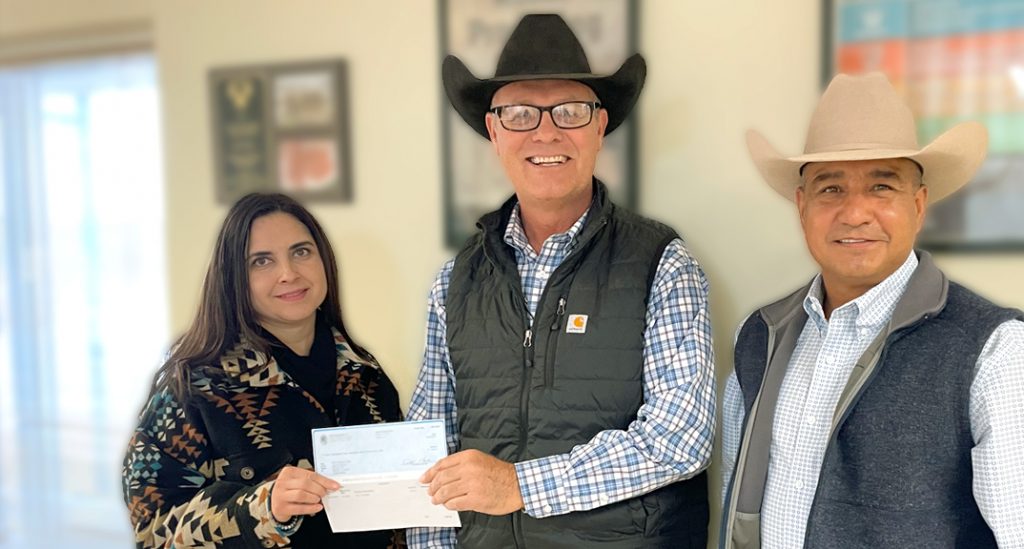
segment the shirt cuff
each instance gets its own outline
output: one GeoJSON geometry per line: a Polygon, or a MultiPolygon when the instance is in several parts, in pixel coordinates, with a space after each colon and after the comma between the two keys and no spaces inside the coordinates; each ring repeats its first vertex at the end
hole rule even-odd
{"type": "Polygon", "coordinates": [[[562,480],[569,465],[568,457],[564,455],[553,455],[542,458],[521,462],[514,464],[524,505],[524,511],[533,518],[541,518],[563,514],[574,511],[576,507],[572,503],[562,480]]]}

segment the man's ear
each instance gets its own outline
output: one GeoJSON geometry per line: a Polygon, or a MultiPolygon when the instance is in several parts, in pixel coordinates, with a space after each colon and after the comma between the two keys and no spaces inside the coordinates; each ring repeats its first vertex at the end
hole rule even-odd
{"type": "Polygon", "coordinates": [[[490,112],[485,115],[485,123],[490,141],[496,153],[498,153],[498,147],[496,130],[495,125],[498,121],[496,115],[490,112]]]}
{"type": "Polygon", "coordinates": [[[804,188],[803,184],[796,186],[795,193],[795,201],[798,211],[799,216],[802,223],[806,198],[804,192],[804,188]]]}
{"type": "Polygon", "coordinates": [[[928,186],[921,184],[915,191],[914,199],[917,212],[917,230],[920,231],[923,225],[926,214],[928,202],[928,186]]]}
{"type": "Polygon", "coordinates": [[[597,110],[598,126],[598,149],[600,150],[603,145],[603,141],[608,123],[608,114],[606,109],[601,108],[597,110]]]}

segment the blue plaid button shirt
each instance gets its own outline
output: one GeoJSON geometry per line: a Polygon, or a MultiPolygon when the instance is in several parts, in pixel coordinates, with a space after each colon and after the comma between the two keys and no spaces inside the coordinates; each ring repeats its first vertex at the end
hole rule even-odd
{"type": "MultiPolygon", "coordinates": [[[[768,476],[763,497],[761,535],[764,549],[802,547],[821,468],[830,436],[832,415],[856,361],[887,324],[919,261],[913,251],[903,265],[885,280],[855,300],[835,309],[828,320],[824,316],[820,274],[814,281],[803,303],[808,319],[798,340],[781,388],[773,427],[768,476]]],[[[979,356],[969,404],[971,427],[976,445],[972,451],[975,498],[1000,547],[1024,548],[1024,431],[1024,322],[1010,321],[1000,325],[990,337],[979,356]]],[[[742,394],[734,371],[728,378],[723,398],[723,498],[734,469],[745,417],[742,394]]]]}
{"type": "MultiPolygon", "coordinates": [[[[526,514],[538,518],[586,510],[642,495],[670,483],[692,477],[707,467],[711,457],[716,411],[712,340],[707,301],[708,283],[697,261],[691,256],[679,238],[668,244],[661,258],[650,291],[646,316],[643,389],[644,402],[629,429],[600,431],[590,442],[575,447],[568,453],[515,463],[526,514]]],[[[441,418],[445,420],[449,453],[456,452],[460,443],[456,425],[455,380],[446,344],[445,304],[453,259],[444,264],[431,290],[428,302],[427,337],[424,360],[408,414],[410,420],[441,418]]],[[[588,214],[584,213],[566,232],[549,237],[538,253],[531,249],[515,206],[504,235],[505,242],[514,249],[525,298],[532,318],[550,276],[572,250],[588,214]]],[[[455,547],[455,529],[408,529],[409,547],[455,547]]]]}

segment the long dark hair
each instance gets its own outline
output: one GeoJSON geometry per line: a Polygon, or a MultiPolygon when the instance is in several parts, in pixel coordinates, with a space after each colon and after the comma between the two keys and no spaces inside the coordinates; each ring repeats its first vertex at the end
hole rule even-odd
{"type": "Polygon", "coordinates": [[[318,313],[320,319],[339,331],[356,354],[367,360],[373,360],[372,356],[352,340],[345,327],[340,307],[338,267],[333,249],[321,226],[306,208],[284,194],[251,193],[238,200],[229,211],[220,230],[206,274],[196,315],[190,326],[171,348],[170,355],[154,376],[151,392],[167,388],[182,402],[188,397],[191,370],[197,367],[217,366],[222,355],[243,339],[261,352],[270,353],[270,344],[260,327],[251,301],[247,261],[251,229],[255,219],[280,211],[292,215],[309,230],[322,260],[326,276],[327,293],[318,313]]]}

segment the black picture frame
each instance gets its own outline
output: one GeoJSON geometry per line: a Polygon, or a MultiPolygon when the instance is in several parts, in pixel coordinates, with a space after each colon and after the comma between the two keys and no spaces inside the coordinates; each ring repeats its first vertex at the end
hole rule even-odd
{"type": "Polygon", "coordinates": [[[989,129],[989,153],[981,169],[964,188],[943,201],[930,205],[917,245],[933,251],[975,252],[1018,252],[1024,249],[1024,72],[1011,67],[1024,65],[1024,3],[1017,0],[990,0],[986,2],[958,0],[823,0],[822,40],[825,47],[821,72],[824,87],[836,72],[858,73],[879,70],[884,72],[905,97],[917,120],[920,145],[925,145],[951,126],[965,120],[979,120],[989,129]]]}
{"type": "Polygon", "coordinates": [[[344,59],[317,60],[214,68],[208,74],[212,135],[214,154],[216,198],[221,204],[230,204],[249,192],[283,192],[306,202],[350,202],[353,197],[351,177],[352,163],[350,154],[347,63],[344,59]]]}
{"type": "MultiPolygon", "coordinates": [[[[528,13],[559,13],[573,29],[586,51],[593,71],[599,74],[611,74],[630,55],[637,51],[638,6],[636,0],[520,0],[516,2],[501,0],[439,0],[440,61],[447,54],[457,55],[479,79],[492,77],[502,47],[521,17],[528,13]]],[[[489,142],[467,126],[451,106],[442,90],[441,97],[441,117],[444,241],[449,248],[457,248],[476,231],[475,223],[482,214],[497,209],[513,192],[489,142]]],[[[638,202],[637,136],[638,124],[633,114],[613,134],[605,138],[594,174],[608,185],[612,200],[624,207],[634,210],[638,202]]]]}

